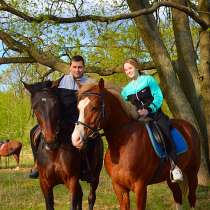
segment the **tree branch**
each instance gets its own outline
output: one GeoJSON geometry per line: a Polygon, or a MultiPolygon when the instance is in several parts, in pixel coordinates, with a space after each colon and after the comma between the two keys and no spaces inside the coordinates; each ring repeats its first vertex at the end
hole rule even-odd
{"type": "Polygon", "coordinates": [[[24,44],[20,42],[15,40],[10,34],[0,30],[0,39],[12,50],[22,53],[26,53],[38,63],[47,66],[52,69],[57,71],[64,72],[64,73],[68,71],[68,64],[67,64],[60,59],[56,57],[49,53],[45,52],[41,52],[34,46],[32,42],[28,41],[30,40],[23,36],[22,35],[21,39],[27,41],[27,44],[24,44]]]}
{"type": "Polygon", "coordinates": [[[24,51],[24,47],[26,47],[20,42],[15,40],[7,33],[0,29],[0,38],[5,44],[10,49],[17,52],[21,52],[20,53],[24,51]]]}
{"type": "Polygon", "coordinates": [[[44,21],[53,21],[57,23],[74,23],[79,22],[94,21],[110,23],[115,21],[129,19],[148,14],[152,13],[158,9],[159,8],[164,6],[167,7],[171,7],[179,10],[184,12],[188,15],[195,21],[204,29],[206,30],[210,27],[210,23],[205,22],[200,16],[188,7],[172,2],[164,1],[155,3],[149,8],[142,9],[131,13],[112,16],[100,16],[90,15],[71,17],[69,18],[59,17],[52,15],[40,15],[36,17],[33,17],[26,14],[18,10],[17,10],[8,4],[3,0],[0,0],[0,10],[5,11],[6,11],[19,17],[29,22],[33,22],[40,23],[44,21]]]}
{"type": "MultiPolygon", "coordinates": [[[[141,48],[137,46],[123,45],[119,46],[115,45],[108,45],[107,48],[111,48],[113,49],[117,48],[128,49],[135,51],[139,51],[143,52],[148,53],[148,50],[145,49],[141,49],[141,48]]],[[[105,48],[105,46],[103,45],[96,45],[85,44],[81,45],[68,47],[65,47],[66,50],[71,50],[77,47],[82,48],[105,48]]]]}
{"type": "MultiPolygon", "coordinates": [[[[107,68],[107,69],[99,67],[93,66],[86,66],[85,71],[87,73],[96,73],[100,75],[101,76],[108,76],[112,75],[116,73],[121,73],[123,72],[122,65],[114,67],[110,68],[107,68]]],[[[156,69],[156,67],[153,62],[149,62],[147,63],[143,63],[141,64],[141,68],[144,70],[149,70],[156,69]]]]}
{"type": "Polygon", "coordinates": [[[34,59],[30,57],[5,57],[1,58],[0,56],[0,64],[4,64],[19,63],[35,63],[38,62],[34,59]]]}
{"type": "MultiPolygon", "coordinates": [[[[122,66],[119,66],[105,69],[105,68],[98,67],[94,66],[89,66],[89,64],[86,68],[85,72],[88,73],[96,73],[102,76],[109,76],[114,74],[117,73],[123,72],[122,66]]],[[[29,63],[37,63],[38,61],[31,57],[8,57],[6,58],[0,58],[0,65],[3,64],[7,64],[14,63],[18,64],[29,63]]],[[[153,62],[147,62],[149,63],[145,63],[141,64],[141,68],[144,70],[147,70],[156,69],[156,68],[153,62]]],[[[50,74],[55,71],[54,68],[51,68],[50,70],[45,73],[43,77],[45,77],[49,75],[50,74]]],[[[66,63],[65,62],[66,66],[70,66],[68,65],[70,64],[66,63]]],[[[66,73],[68,72],[63,72],[66,73]]]]}

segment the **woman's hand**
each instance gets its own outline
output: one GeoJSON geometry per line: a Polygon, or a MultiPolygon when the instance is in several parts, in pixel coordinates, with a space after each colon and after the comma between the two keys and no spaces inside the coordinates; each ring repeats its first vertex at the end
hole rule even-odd
{"type": "Polygon", "coordinates": [[[144,109],[140,109],[139,108],[138,113],[141,117],[145,117],[149,114],[148,110],[143,108],[144,109]]]}

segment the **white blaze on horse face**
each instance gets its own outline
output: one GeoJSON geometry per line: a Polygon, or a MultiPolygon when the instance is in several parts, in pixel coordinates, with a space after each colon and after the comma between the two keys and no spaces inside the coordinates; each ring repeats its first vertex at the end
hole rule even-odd
{"type": "MultiPolygon", "coordinates": [[[[84,134],[84,126],[81,124],[76,124],[74,130],[72,134],[72,144],[79,149],[82,148],[83,144],[84,134]]],[[[85,123],[84,114],[86,106],[89,104],[90,100],[87,96],[86,98],[82,99],[79,103],[78,106],[79,112],[79,116],[78,121],[81,122],[85,123]]]]}

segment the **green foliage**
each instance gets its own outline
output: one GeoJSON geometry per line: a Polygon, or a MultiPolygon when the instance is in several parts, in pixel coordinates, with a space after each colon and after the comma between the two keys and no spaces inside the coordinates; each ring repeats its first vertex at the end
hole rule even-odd
{"type": "Polygon", "coordinates": [[[1,140],[8,139],[19,139],[23,142],[27,143],[28,139],[29,130],[30,130],[34,122],[30,115],[30,106],[29,99],[23,92],[21,95],[17,95],[12,91],[8,91],[6,92],[0,92],[0,138],[1,140]]]}

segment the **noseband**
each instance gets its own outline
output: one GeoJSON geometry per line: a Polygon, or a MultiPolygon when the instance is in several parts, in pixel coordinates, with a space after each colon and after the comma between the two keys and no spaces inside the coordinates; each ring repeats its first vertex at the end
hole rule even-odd
{"type": "Polygon", "coordinates": [[[78,125],[80,124],[89,129],[93,132],[89,134],[86,138],[86,140],[89,138],[93,138],[101,134],[98,132],[102,129],[100,127],[101,119],[104,119],[105,115],[105,110],[104,97],[103,93],[86,92],[81,95],[88,96],[94,95],[100,97],[101,100],[100,105],[100,116],[98,120],[98,126],[95,128],[94,128],[87,124],[83,122],[79,121],[78,121],[74,124],[78,125]]]}

